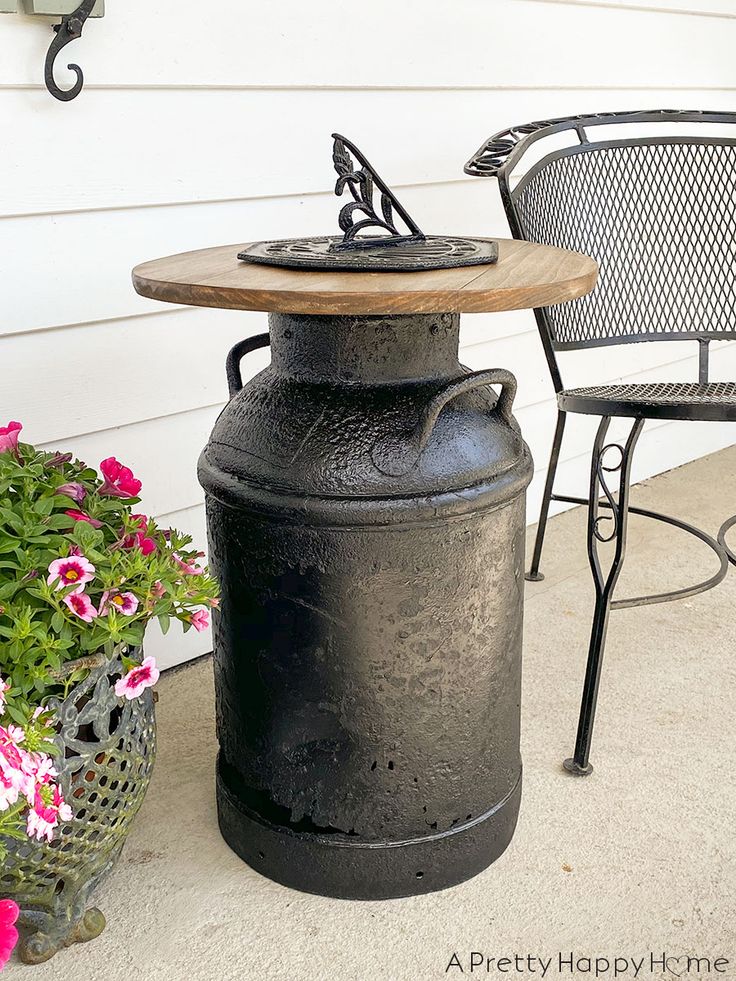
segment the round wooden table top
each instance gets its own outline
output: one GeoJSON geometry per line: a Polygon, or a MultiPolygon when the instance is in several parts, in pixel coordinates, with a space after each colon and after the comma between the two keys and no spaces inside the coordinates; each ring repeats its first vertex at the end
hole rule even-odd
{"type": "Polygon", "coordinates": [[[499,258],[496,264],[421,272],[327,272],[294,270],[242,262],[236,255],[246,247],[240,244],[195,251],[143,263],[132,271],[135,290],[143,296],[167,302],[221,308],[300,314],[330,314],[334,315],[492,312],[553,305],[585,295],[595,287],[598,269],[596,261],[582,254],[524,242],[499,239],[499,258]]]}

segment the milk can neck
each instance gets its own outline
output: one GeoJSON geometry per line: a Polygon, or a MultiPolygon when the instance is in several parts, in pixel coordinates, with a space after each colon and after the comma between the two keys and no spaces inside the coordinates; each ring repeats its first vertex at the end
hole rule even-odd
{"type": "Polygon", "coordinates": [[[433,314],[390,316],[314,316],[283,314],[270,314],[272,366],[277,373],[305,381],[319,383],[380,385],[413,380],[428,381],[455,377],[462,373],[458,359],[459,333],[459,314],[433,314]]]}

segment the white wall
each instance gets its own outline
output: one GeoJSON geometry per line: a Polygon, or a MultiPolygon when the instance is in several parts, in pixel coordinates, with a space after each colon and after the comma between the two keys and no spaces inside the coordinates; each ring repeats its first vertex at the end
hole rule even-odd
{"type": "MultiPolygon", "coordinates": [[[[472,234],[508,234],[493,182],[463,178],[462,164],[486,136],[513,123],[576,112],[632,108],[735,108],[736,0],[375,0],[367,6],[336,0],[224,0],[208,6],[188,0],[108,0],[106,18],[87,23],[84,38],[64,52],[83,66],[88,80],[83,94],[71,105],[54,102],[40,83],[51,20],[20,15],[0,16],[0,419],[21,418],[30,441],[73,449],[91,464],[114,453],[142,476],[148,511],[204,539],[202,495],[195,478],[195,461],[226,395],[223,361],[227,349],[245,334],[263,330],[266,316],[168,307],[137,297],[130,286],[130,268],[143,259],[216,244],[332,230],[337,209],[331,194],[330,132],[340,130],[363,146],[428,230],[472,234]]],[[[529,513],[536,512],[555,415],[552,393],[531,312],[465,318],[463,360],[473,368],[508,365],[521,379],[517,413],[538,464],[529,513]]],[[[640,444],[636,474],[639,479],[731,443],[728,426],[651,426],[640,444]]],[[[596,378],[696,378],[695,351],[637,346],[596,359],[596,378]]],[[[591,425],[574,419],[560,472],[568,489],[585,487],[591,425]]],[[[173,633],[151,645],[167,666],[208,649],[208,637],[190,634],[183,642],[173,633]]],[[[716,377],[736,377],[734,347],[724,347],[714,357],[716,377]]],[[[266,362],[263,352],[249,361],[253,372],[266,362]]]]}

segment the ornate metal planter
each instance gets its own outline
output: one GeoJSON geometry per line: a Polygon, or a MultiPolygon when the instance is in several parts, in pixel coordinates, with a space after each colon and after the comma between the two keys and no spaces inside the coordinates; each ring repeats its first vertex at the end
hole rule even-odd
{"type": "Polygon", "coordinates": [[[63,826],[53,843],[7,841],[10,856],[0,872],[0,895],[14,899],[21,907],[21,924],[33,931],[22,940],[19,953],[25,963],[40,963],[52,957],[62,947],[96,938],[105,927],[105,917],[98,908],[87,908],[91,894],[113,869],[149,785],[155,754],[155,728],[154,699],[149,689],[138,700],[124,702],[115,695],[114,685],[123,670],[119,661],[112,661],[92,670],[86,680],[74,688],[63,702],[52,703],[60,721],[57,742],[60,752],[57,766],[64,795],[74,810],[74,819],[63,826]]]}

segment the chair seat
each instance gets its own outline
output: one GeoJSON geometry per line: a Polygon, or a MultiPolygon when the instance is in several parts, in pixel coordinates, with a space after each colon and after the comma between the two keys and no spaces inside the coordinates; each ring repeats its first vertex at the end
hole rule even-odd
{"type": "Polygon", "coordinates": [[[736,382],[713,382],[704,384],[694,383],[654,383],[607,385],[564,390],[558,394],[559,408],[564,411],[595,415],[706,421],[736,421],[736,382]]]}

